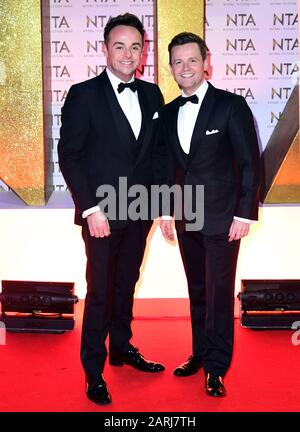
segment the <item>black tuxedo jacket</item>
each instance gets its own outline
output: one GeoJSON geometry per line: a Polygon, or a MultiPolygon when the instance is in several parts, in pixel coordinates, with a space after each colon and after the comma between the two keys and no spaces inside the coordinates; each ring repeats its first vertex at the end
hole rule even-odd
{"type": "MultiPolygon", "coordinates": [[[[129,123],[120,106],[105,70],[103,73],[94,78],[72,86],[69,91],[64,105],[62,109],[62,123],[58,147],[59,163],[62,173],[71,192],[75,205],[75,223],[82,224],[82,212],[87,209],[100,204],[95,194],[98,187],[105,184],[111,185],[116,188],[118,202],[118,185],[119,177],[127,177],[128,188],[134,184],[139,184],[149,187],[153,181],[152,173],[152,153],[153,137],[157,120],[153,120],[154,113],[159,111],[162,105],[162,95],[157,85],[140,80],[138,80],[138,96],[142,114],[142,124],[140,134],[137,141],[129,123]]],[[[122,226],[128,222],[123,220],[110,221],[111,228],[122,226]]]]}
{"type": "MultiPolygon", "coordinates": [[[[168,184],[193,185],[204,185],[204,224],[202,232],[209,235],[228,232],[234,216],[255,220],[258,216],[259,160],[259,151],[256,133],[252,114],[244,98],[229,92],[217,89],[210,84],[199,111],[192,137],[189,156],[184,154],[180,145],[177,130],[177,120],[179,107],[177,98],[163,108],[160,114],[164,138],[163,142],[167,147],[167,160],[168,184]]],[[[176,226],[178,231],[183,231],[185,227],[184,221],[177,221],[176,226]]],[[[193,205],[195,209],[195,201],[193,205]]]]}

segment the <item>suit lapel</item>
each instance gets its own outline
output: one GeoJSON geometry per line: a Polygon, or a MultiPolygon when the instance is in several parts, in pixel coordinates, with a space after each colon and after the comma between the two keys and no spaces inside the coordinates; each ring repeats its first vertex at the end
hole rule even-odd
{"type": "Polygon", "coordinates": [[[183,166],[185,166],[186,162],[184,158],[184,154],[182,149],[181,146],[178,135],[178,129],[177,124],[179,107],[177,101],[177,99],[175,99],[170,107],[168,115],[169,119],[168,124],[168,137],[169,135],[171,137],[170,141],[177,156],[177,157],[183,166]]]}
{"type": "Polygon", "coordinates": [[[207,128],[207,124],[214,106],[215,100],[215,89],[210,83],[206,93],[206,94],[202,102],[201,107],[198,114],[195,125],[191,140],[191,143],[189,157],[189,161],[194,158],[201,145],[201,141],[205,136],[205,132],[207,128]]]}
{"type": "Polygon", "coordinates": [[[154,122],[152,118],[153,113],[150,109],[150,101],[149,101],[145,90],[138,79],[139,84],[138,87],[138,93],[139,103],[141,108],[142,118],[142,122],[140,134],[139,134],[137,146],[138,155],[136,163],[137,163],[141,160],[149,145],[153,136],[153,128],[154,122]]]}
{"type": "Polygon", "coordinates": [[[152,126],[149,120],[150,116],[149,109],[149,103],[148,105],[145,92],[141,85],[138,85],[138,95],[139,103],[141,110],[142,119],[141,128],[138,138],[137,143],[137,150],[138,154],[137,163],[144,153],[146,148],[146,144],[149,140],[152,134],[152,126]]]}

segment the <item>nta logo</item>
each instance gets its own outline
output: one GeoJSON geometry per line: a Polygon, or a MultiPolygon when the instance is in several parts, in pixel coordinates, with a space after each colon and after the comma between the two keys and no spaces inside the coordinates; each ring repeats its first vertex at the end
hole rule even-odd
{"type": "Polygon", "coordinates": [[[228,14],[227,15],[227,27],[231,26],[232,25],[237,27],[238,26],[248,26],[253,25],[251,26],[256,26],[256,24],[254,18],[252,14],[239,13],[237,13],[232,16],[228,14]]]}

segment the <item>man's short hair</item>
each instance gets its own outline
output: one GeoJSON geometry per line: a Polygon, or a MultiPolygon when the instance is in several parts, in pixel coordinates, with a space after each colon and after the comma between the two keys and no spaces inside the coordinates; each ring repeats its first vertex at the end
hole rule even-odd
{"type": "Polygon", "coordinates": [[[144,37],[145,31],[144,27],[142,23],[136,15],[128,13],[124,13],[126,14],[115,16],[117,17],[110,17],[104,29],[104,41],[106,46],[108,46],[109,36],[110,33],[112,29],[116,27],[121,25],[133,27],[138,30],[142,37],[143,43],[144,41],[144,37]]]}
{"type": "Polygon", "coordinates": [[[171,52],[173,47],[186,44],[189,43],[196,43],[199,47],[203,61],[206,59],[206,55],[208,50],[207,46],[204,40],[197,35],[193,33],[189,32],[182,32],[173,37],[171,41],[168,46],[169,56],[169,62],[171,66],[171,52]]]}

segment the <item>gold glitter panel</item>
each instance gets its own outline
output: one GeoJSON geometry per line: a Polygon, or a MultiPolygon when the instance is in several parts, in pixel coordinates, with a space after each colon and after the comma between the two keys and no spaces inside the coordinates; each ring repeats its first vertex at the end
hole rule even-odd
{"type": "Polygon", "coordinates": [[[264,170],[262,190],[262,201],[265,203],[300,203],[300,153],[299,130],[299,85],[296,85],[273,132],[263,153],[263,162],[264,170]]]}
{"type": "Polygon", "coordinates": [[[158,47],[157,51],[158,83],[164,95],[166,103],[173,99],[179,95],[179,89],[172,77],[169,70],[169,66],[168,45],[172,38],[178,33],[185,31],[190,31],[203,37],[204,33],[204,14],[205,0],[174,0],[170,1],[162,0],[157,0],[156,8],[157,30],[157,35],[158,47]]]}
{"type": "Polygon", "coordinates": [[[0,178],[26,203],[30,205],[45,205],[45,175],[43,101],[42,45],[42,27],[41,4],[40,0],[1,0],[0,5],[0,178]]]}
{"type": "Polygon", "coordinates": [[[299,130],[297,134],[293,141],[284,161],[283,162],[274,182],[267,195],[265,202],[268,203],[300,203],[300,149],[299,130]]]}

